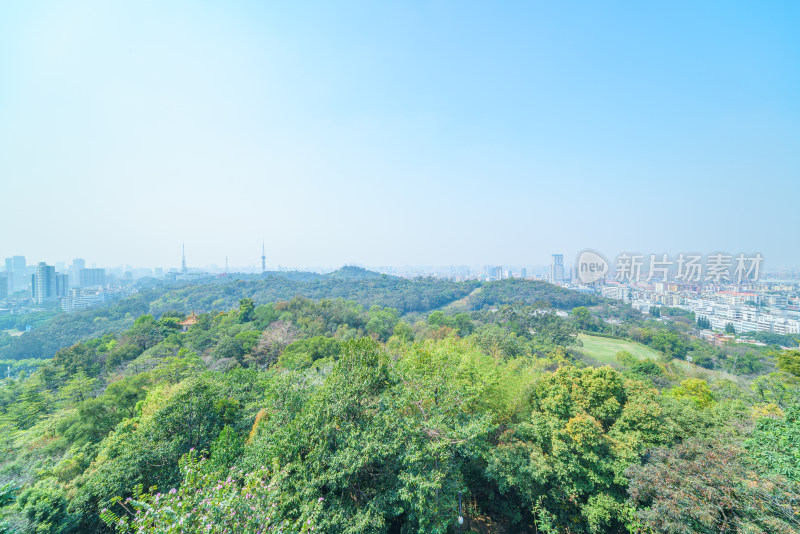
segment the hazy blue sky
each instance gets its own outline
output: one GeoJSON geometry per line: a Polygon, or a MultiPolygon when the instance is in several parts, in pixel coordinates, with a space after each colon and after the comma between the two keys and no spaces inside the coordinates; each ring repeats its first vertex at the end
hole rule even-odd
{"type": "Polygon", "coordinates": [[[0,22],[0,256],[23,253],[31,261],[57,262],[80,256],[96,263],[177,266],[184,240],[190,265],[256,263],[265,238],[269,265],[546,263],[550,254],[591,247],[611,255],[622,249],[648,252],[763,252],[768,266],[800,264],[798,201],[800,197],[800,12],[799,2],[280,2],[156,2],[1,2],[0,22]]]}

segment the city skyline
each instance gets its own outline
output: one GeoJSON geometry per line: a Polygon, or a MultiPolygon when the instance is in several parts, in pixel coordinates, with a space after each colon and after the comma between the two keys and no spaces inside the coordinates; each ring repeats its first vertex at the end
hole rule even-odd
{"type": "MultiPolygon", "coordinates": [[[[409,264],[385,265],[348,262],[338,265],[295,265],[276,263],[267,264],[263,249],[258,259],[262,263],[232,264],[226,255],[222,264],[214,263],[196,265],[186,261],[185,246],[182,242],[180,265],[133,265],[127,262],[108,265],[99,265],[95,262],[87,263],[85,258],[74,258],[69,261],[54,261],[50,259],[32,261],[23,254],[5,257],[5,267],[0,273],[12,273],[17,270],[27,271],[29,276],[40,263],[54,266],[57,273],[68,275],[71,285],[77,285],[80,278],[80,270],[89,272],[101,270],[120,273],[153,271],[159,273],[197,274],[204,272],[211,274],[235,273],[252,274],[262,272],[294,270],[316,272],[328,272],[349,266],[359,267],[390,274],[395,271],[409,277],[415,269],[422,274],[454,272],[464,272],[473,275],[491,270],[499,272],[513,271],[525,278],[526,274],[556,280],[573,278],[579,279],[576,274],[581,259],[587,250],[581,251],[573,258],[560,252],[551,254],[548,263],[530,261],[522,263],[494,262],[485,262],[477,264],[409,264]]],[[[639,263],[637,272],[641,279],[658,279],[669,274],[670,279],[678,272],[680,278],[690,275],[699,277],[707,267],[706,262],[716,261],[722,267],[726,265],[728,275],[735,276],[738,271],[747,272],[747,278],[754,271],[756,281],[759,273],[800,272],[796,267],[765,264],[760,253],[749,256],[741,252],[737,255],[718,251],[706,254],[644,254],[628,251],[623,251],[618,254],[609,256],[608,275],[616,275],[620,269],[620,261],[625,262],[623,277],[628,278],[634,275],[631,265],[639,263]],[[695,262],[692,269],[681,275],[682,265],[690,261],[695,262]]]]}

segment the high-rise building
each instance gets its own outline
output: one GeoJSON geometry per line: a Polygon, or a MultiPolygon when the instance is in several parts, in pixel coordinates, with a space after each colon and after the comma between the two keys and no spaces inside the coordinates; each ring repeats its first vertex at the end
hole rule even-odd
{"type": "Polygon", "coordinates": [[[77,258],[73,260],[73,261],[70,267],[70,282],[71,286],[76,287],[80,285],[80,270],[86,268],[86,263],[84,259],[77,258]]]}
{"type": "Polygon", "coordinates": [[[14,292],[13,271],[13,264],[11,258],[5,258],[5,267],[4,274],[6,278],[6,289],[8,294],[12,294],[14,292]]]}
{"type": "Polygon", "coordinates": [[[27,273],[26,260],[24,256],[13,256],[13,261],[14,277],[15,291],[23,291],[27,290],[27,273]]]}
{"type": "Polygon", "coordinates": [[[550,264],[549,281],[552,283],[556,283],[560,282],[564,280],[564,275],[563,254],[553,254],[552,256],[553,260],[551,266],[550,264]]]}
{"type": "Polygon", "coordinates": [[[46,265],[44,262],[39,262],[36,273],[32,275],[32,279],[31,292],[33,300],[37,303],[41,303],[52,296],[55,292],[55,267],[46,265]]]}
{"type": "Polygon", "coordinates": [[[36,271],[31,278],[31,295],[35,303],[40,304],[47,300],[58,296],[57,287],[56,268],[43,262],[36,266],[36,271]]]}
{"type": "Polygon", "coordinates": [[[0,273],[0,300],[6,299],[9,293],[8,288],[9,281],[7,273],[3,272],[4,273],[0,273]]]}
{"type": "MultiPolygon", "coordinates": [[[[262,254],[261,258],[262,268],[262,273],[266,272],[266,265],[265,246],[264,241],[262,241],[262,254]]],[[[226,271],[227,273],[227,269],[226,267],[226,271]]]]}
{"type": "Polygon", "coordinates": [[[23,291],[27,289],[27,284],[26,261],[24,256],[15,256],[5,259],[5,270],[9,279],[9,294],[18,291],[23,291]]]}
{"type": "Polygon", "coordinates": [[[47,265],[41,261],[37,266],[36,271],[32,276],[32,296],[35,302],[40,304],[45,301],[54,298],[66,296],[68,292],[69,278],[67,274],[57,274],[54,266],[47,265]]]}
{"type": "Polygon", "coordinates": [[[79,285],[81,288],[98,287],[104,287],[106,284],[106,273],[105,269],[99,268],[85,268],[79,270],[79,285]]]}
{"type": "Polygon", "coordinates": [[[65,273],[56,273],[56,297],[64,297],[68,295],[70,283],[69,282],[69,274],[65,273]]]}
{"type": "Polygon", "coordinates": [[[503,269],[501,266],[497,266],[485,265],[484,270],[486,279],[490,281],[501,280],[503,277],[503,269]]]}

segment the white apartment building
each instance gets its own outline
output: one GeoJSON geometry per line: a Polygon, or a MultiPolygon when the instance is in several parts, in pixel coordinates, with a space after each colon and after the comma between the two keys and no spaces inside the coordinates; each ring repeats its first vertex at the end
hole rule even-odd
{"type": "Polygon", "coordinates": [[[724,330],[727,324],[731,323],[737,333],[752,332],[771,332],[779,334],[791,334],[800,333],[800,321],[768,313],[753,306],[733,306],[703,299],[687,300],[685,304],[687,308],[694,312],[697,318],[707,318],[714,330],[724,330]]]}

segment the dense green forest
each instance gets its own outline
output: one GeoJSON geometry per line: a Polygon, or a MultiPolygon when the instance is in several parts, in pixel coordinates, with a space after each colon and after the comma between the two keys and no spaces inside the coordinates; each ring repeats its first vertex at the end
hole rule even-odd
{"type": "Polygon", "coordinates": [[[303,532],[457,532],[460,497],[464,532],[598,533],[603,532],[797,532],[800,527],[800,352],[769,347],[711,347],[692,335],[693,319],[677,313],[649,319],[621,304],[535,282],[509,281],[478,285],[431,280],[402,280],[354,270],[326,276],[276,277],[156,290],[82,316],[57,316],[37,329],[54,334],[83,323],[82,342],[47,345],[54,357],[26,367],[0,388],[0,532],[30,533],[303,532]],[[656,357],[641,359],[621,351],[609,366],[586,355],[578,334],[648,347],[656,357]],[[178,323],[193,309],[198,321],[184,332],[178,323]],[[446,309],[457,300],[465,311],[446,309]]]}
{"type": "Polygon", "coordinates": [[[478,282],[455,282],[432,278],[409,279],[379,274],[356,267],[345,267],[327,275],[298,272],[275,272],[243,279],[208,279],[207,283],[182,285],[177,287],[148,289],[105,307],[70,314],[36,313],[20,317],[12,316],[0,317],[6,329],[16,328],[23,329],[26,324],[33,326],[33,330],[18,338],[0,337],[0,359],[50,358],[61,348],[109,332],[121,332],[130,327],[138,316],[148,313],[158,317],[167,312],[207,312],[230,309],[242,298],[251,298],[257,305],[302,296],[318,300],[324,298],[344,298],[367,307],[374,305],[393,308],[403,314],[433,310],[468,296],[480,286],[483,294],[472,304],[474,308],[523,300],[530,303],[541,299],[563,309],[596,303],[597,297],[577,294],[543,282],[507,280],[482,284],[478,282]]]}

